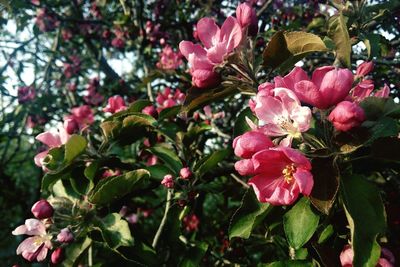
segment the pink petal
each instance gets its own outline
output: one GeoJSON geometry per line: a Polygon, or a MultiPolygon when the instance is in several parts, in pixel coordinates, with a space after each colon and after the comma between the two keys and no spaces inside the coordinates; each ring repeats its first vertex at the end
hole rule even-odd
{"type": "Polygon", "coordinates": [[[206,52],[203,47],[197,44],[193,44],[192,42],[188,41],[181,41],[179,45],[179,50],[188,60],[189,54],[195,53],[194,54],[200,57],[201,56],[206,56],[206,52]]]}
{"type": "Polygon", "coordinates": [[[241,175],[245,176],[249,175],[253,175],[255,174],[254,170],[254,166],[252,160],[250,159],[242,159],[244,160],[237,161],[234,166],[237,172],[241,175]]]}
{"type": "Polygon", "coordinates": [[[19,255],[23,252],[27,252],[32,253],[36,252],[36,250],[43,244],[41,243],[37,243],[36,241],[37,237],[33,236],[35,237],[30,237],[21,242],[17,248],[16,252],[18,256],[19,255]]]}
{"type": "Polygon", "coordinates": [[[313,72],[312,76],[312,80],[311,80],[315,85],[318,89],[321,85],[322,81],[327,73],[332,70],[335,69],[333,66],[326,66],[318,68],[313,72]]]}
{"type": "Polygon", "coordinates": [[[338,103],[343,100],[348,94],[352,87],[352,82],[353,84],[354,79],[353,75],[351,71],[347,69],[334,69],[327,73],[324,77],[321,83],[319,90],[321,95],[324,100],[325,108],[329,107],[338,103]]]}
{"type": "Polygon", "coordinates": [[[198,21],[197,26],[197,32],[200,40],[206,48],[209,48],[217,44],[220,40],[220,30],[213,19],[209,18],[203,18],[198,21]]]}
{"type": "Polygon", "coordinates": [[[296,167],[298,167],[302,168],[306,170],[311,170],[311,164],[309,160],[302,154],[299,151],[292,148],[284,147],[280,147],[276,149],[282,151],[287,158],[292,162],[296,164],[296,167]]]}
{"type": "Polygon", "coordinates": [[[313,176],[312,175],[309,171],[299,168],[298,168],[296,172],[294,174],[294,178],[295,178],[298,185],[301,193],[306,196],[310,195],[314,184],[313,176]]]}
{"type": "Polygon", "coordinates": [[[45,259],[47,255],[48,249],[46,246],[42,246],[44,247],[40,248],[40,250],[36,258],[37,261],[40,262],[44,260],[45,260],[45,259]]]}
{"type": "Polygon", "coordinates": [[[223,43],[219,43],[207,50],[207,58],[213,63],[218,64],[223,62],[225,56],[228,52],[227,50],[227,46],[225,42],[221,42],[223,43]]]}
{"type": "Polygon", "coordinates": [[[295,86],[294,90],[296,94],[301,101],[314,106],[319,107],[323,107],[326,105],[325,104],[318,89],[314,83],[309,81],[303,81],[299,82],[295,84],[295,86]]]}
{"type": "Polygon", "coordinates": [[[13,235],[19,235],[26,234],[27,230],[26,226],[25,225],[21,225],[19,226],[13,231],[12,232],[13,235]]]}
{"type": "Polygon", "coordinates": [[[294,85],[298,82],[304,80],[309,80],[307,73],[301,68],[299,67],[294,67],[294,69],[288,74],[284,77],[275,77],[274,82],[275,80],[275,87],[281,87],[286,88],[292,90],[294,89],[294,85]]]}
{"type": "Polygon", "coordinates": [[[256,103],[257,103],[255,109],[254,109],[257,117],[266,123],[275,123],[276,118],[279,117],[287,115],[287,113],[284,109],[281,101],[273,97],[268,96],[264,97],[259,97],[257,94],[256,103]]]}
{"type": "Polygon", "coordinates": [[[285,155],[285,154],[281,152],[279,148],[272,148],[258,152],[252,157],[254,168],[257,173],[262,173],[269,176],[278,177],[282,175],[282,171],[285,167],[291,163],[285,155]]]}
{"type": "Polygon", "coordinates": [[[46,230],[45,226],[40,220],[34,219],[28,219],[26,220],[25,221],[25,225],[27,229],[27,230],[26,234],[31,235],[42,235],[46,234],[46,230]]]}
{"type": "Polygon", "coordinates": [[[236,47],[238,47],[242,39],[242,31],[241,27],[235,17],[229,16],[225,21],[222,26],[221,29],[221,35],[220,42],[225,42],[227,45],[227,51],[228,53],[233,51],[236,47]]]}
{"type": "Polygon", "coordinates": [[[389,96],[390,90],[389,86],[386,83],[383,88],[382,88],[376,92],[375,92],[374,96],[376,97],[387,98],[389,96]]]}
{"type": "Polygon", "coordinates": [[[59,135],[57,134],[52,133],[48,131],[47,131],[37,135],[35,139],[45,144],[51,148],[60,146],[61,145],[61,141],[59,135]]]}
{"type": "Polygon", "coordinates": [[[298,106],[297,108],[293,109],[290,115],[290,117],[297,125],[300,132],[304,132],[308,130],[310,127],[312,116],[311,110],[309,107],[303,106],[298,106]]]}
{"type": "Polygon", "coordinates": [[[39,153],[34,157],[34,161],[35,163],[38,167],[42,167],[42,164],[44,159],[47,155],[49,151],[50,150],[45,150],[47,151],[44,151],[40,153],[39,153]]]}

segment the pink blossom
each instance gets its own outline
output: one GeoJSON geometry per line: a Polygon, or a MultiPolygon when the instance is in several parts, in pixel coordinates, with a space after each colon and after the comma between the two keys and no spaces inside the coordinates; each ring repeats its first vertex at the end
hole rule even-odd
{"type": "Polygon", "coordinates": [[[35,23],[37,27],[38,27],[40,31],[45,32],[52,31],[59,26],[60,23],[53,14],[50,14],[48,10],[45,8],[38,8],[36,14],[36,19],[35,23]]]}
{"type": "Polygon", "coordinates": [[[137,214],[133,213],[130,214],[125,217],[128,222],[128,223],[132,224],[136,224],[138,222],[138,218],[139,219],[137,214]]]}
{"type": "Polygon", "coordinates": [[[47,200],[43,199],[41,199],[34,204],[31,209],[32,214],[38,219],[43,219],[50,218],[53,214],[54,210],[53,208],[47,200]]]}
{"type": "Polygon", "coordinates": [[[75,120],[71,119],[67,119],[65,120],[64,121],[64,128],[68,134],[72,135],[73,134],[79,130],[79,126],[77,122],[75,120]]]}
{"type": "Polygon", "coordinates": [[[353,75],[350,70],[346,69],[335,68],[331,66],[319,67],[313,72],[312,79],[309,81],[307,74],[300,67],[295,67],[289,74],[284,77],[275,77],[275,87],[284,87],[293,90],[301,101],[321,109],[326,109],[336,104],[345,99],[351,89],[353,81],[353,75]]]}
{"type": "Polygon", "coordinates": [[[276,205],[291,205],[298,197],[300,193],[307,196],[311,193],[314,184],[313,177],[311,173],[311,165],[309,160],[298,151],[288,147],[277,147],[262,150],[256,153],[249,159],[240,161],[242,166],[235,165],[235,168],[240,172],[245,175],[254,175],[248,182],[253,188],[257,197],[260,202],[267,202],[276,205]],[[238,168],[243,168],[239,171],[238,168]]]}
{"type": "Polygon", "coordinates": [[[271,91],[263,90],[258,93],[255,100],[256,104],[254,111],[256,115],[264,125],[260,127],[260,131],[262,131],[269,136],[287,136],[281,142],[282,145],[290,146],[293,138],[299,138],[301,134],[309,129],[311,121],[311,112],[310,108],[301,105],[299,100],[293,92],[284,88],[276,88],[271,91]]]}
{"type": "Polygon", "coordinates": [[[146,162],[147,167],[148,166],[152,166],[156,165],[158,161],[158,157],[154,155],[150,155],[152,156],[149,156],[146,162]]]}
{"type": "Polygon", "coordinates": [[[70,243],[74,240],[74,236],[69,228],[65,228],[61,229],[59,234],[57,236],[57,241],[63,243],[70,243]]]}
{"type": "MultiPolygon", "coordinates": [[[[376,267],[394,267],[395,261],[395,259],[393,253],[389,250],[385,248],[381,248],[381,254],[377,264],[376,267]]],[[[353,263],[354,253],[350,245],[346,245],[340,255],[340,259],[341,265],[343,267],[353,267],[353,263]]]]}
{"type": "Polygon", "coordinates": [[[124,110],[127,108],[124,100],[121,96],[116,95],[114,96],[113,96],[108,99],[108,103],[106,107],[104,108],[103,109],[104,112],[109,112],[113,114],[124,110]]]}
{"type": "Polygon", "coordinates": [[[167,176],[166,174],[161,182],[162,185],[167,188],[172,188],[174,187],[174,183],[173,176],[171,174],[167,174],[167,176]]]}
{"type": "Polygon", "coordinates": [[[62,29],[61,34],[64,41],[69,41],[71,38],[72,40],[73,34],[71,31],[72,30],[66,29],[62,29]]]}
{"type": "Polygon", "coordinates": [[[194,214],[190,214],[192,215],[188,215],[183,218],[183,223],[186,231],[190,232],[195,231],[197,231],[199,226],[200,221],[196,215],[194,214]]]}
{"type": "Polygon", "coordinates": [[[356,72],[356,76],[365,76],[369,74],[373,69],[374,68],[374,64],[371,60],[370,62],[366,61],[364,62],[358,66],[356,72]]]}
{"type": "Polygon", "coordinates": [[[104,178],[102,179],[114,176],[118,176],[122,174],[122,172],[118,169],[113,170],[111,169],[106,169],[103,173],[101,178],[104,178]]]}
{"type": "Polygon", "coordinates": [[[117,37],[116,37],[112,40],[111,45],[114,47],[118,49],[123,49],[125,46],[125,40],[121,38],[117,37]]]}
{"type": "Polygon", "coordinates": [[[76,107],[71,109],[71,115],[65,116],[64,120],[70,119],[74,120],[78,124],[80,129],[81,129],[93,123],[94,121],[94,115],[89,105],[82,105],[82,106],[76,107]]]}
{"type": "Polygon", "coordinates": [[[149,115],[155,118],[158,116],[157,110],[153,105],[149,105],[142,109],[142,113],[149,115]]]}
{"type": "Polygon", "coordinates": [[[80,66],[81,62],[79,57],[77,56],[71,56],[69,59],[70,62],[65,62],[63,65],[64,71],[63,71],[66,78],[70,78],[75,75],[80,71],[80,66]]]}
{"type": "Polygon", "coordinates": [[[335,128],[340,131],[347,131],[355,127],[360,126],[365,119],[365,114],[362,108],[355,103],[347,101],[342,101],[334,108],[328,117],[328,120],[332,122],[335,128]]]}
{"type": "Polygon", "coordinates": [[[164,109],[167,108],[175,106],[183,103],[185,98],[185,94],[183,93],[178,89],[174,91],[170,90],[172,89],[168,87],[167,86],[163,92],[159,92],[156,98],[156,101],[158,105],[157,111],[160,112],[164,109]]]}
{"type": "Polygon", "coordinates": [[[48,149],[38,154],[34,157],[35,164],[40,167],[42,167],[45,171],[46,169],[44,165],[43,167],[43,162],[51,148],[59,147],[67,142],[70,136],[67,132],[63,127],[59,127],[57,132],[53,132],[47,131],[37,135],[35,139],[41,142],[47,146],[48,146],[48,149]]]}
{"type": "Polygon", "coordinates": [[[167,70],[173,70],[178,68],[182,63],[182,58],[181,60],[182,55],[178,52],[174,52],[172,48],[168,45],[166,45],[160,54],[160,58],[159,62],[156,63],[157,68],[167,70]]]}
{"type": "Polygon", "coordinates": [[[53,264],[57,264],[61,263],[64,259],[64,252],[62,248],[60,247],[58,248],[56,248],[51,255],[51,263],[53,264]]]}
{"type": "Polygon", "coordinates": [[[189,167],[185,167],[181,169],[179,173],[182,179],[186,179],[186,180],[191,178],[193,174],[192,173],[189,167]]]}
{"type": "Polygon", "coordinates": [[[389,97],[390,89],[388,85],[386,84],[384,84],[384,87],[383,87],[374,93],[374,96],[377,97],[383,98],[387,98],[389,97]]]}
{"type": "Polygon", "coordinates": [[[22,254],[22,257],[29,261],[42,261],[46,258],[48,250],[52,248],[51,240],[51,236],[47,234],[45,225],[40,221],[36,219],[26,219],[24,225],[19,226],[11,233],[14,235],[28,235],[32,236],[26,239],[18,246],[16,251],[17,255],[22,254]]]}
{"type": "Polygon", "coordinates": [[[363,80],[352,89],[351,96],[351,100],[352,100],[357,103],[361,102],[362,100],[371,95],[373,90],[374,90],[374,85],[372,80],[363,80]]]}
{"type": "Polygon", "coordinates": [[[274,146],[274,145],[268,136],[260,132],[252,130],[246,133],[235,138],[233,142],[233,146],[235,155],[246,159],[250,158],[257,152],[274,146]]]}
{"type": "Polygon", "coordinates": [[[241,27],[244,28],[248,27],[249,34],[252,35],[256,35],[258,30],[257,19],[256,11],[255,10],[249,3],[246,2],[239,5],[238,6],[236,10],[236,17],[241,27]]]}
{"type": "Polygon", "coordinates": [[[33,86],[23,86],[18,88],[18,93],[17,91],[18,97],[18,102],[21,104],[29,102],[35,99],[36,96],[35,89],[33,86]]]}
{"type": "Polygon", "coordinates": [[[234,50],[241,43],[242,37],[242,31],[238,22],[235,18],[230,16],[226,19],[221,28],[220,29],[213,19],[209,18],[203,18],[198,22],[196,27],[199,38],[204,47],[201,46],[188,41],[183,41],[178,45],[181,52],[186,58],[190,65],[190,72],[192,76],[192,81],[195,86],[202,88],[214,86],[218,84],[219,80],[219,76],[213,71],[213,67],[223,62],[226,56],[234,50]]]}

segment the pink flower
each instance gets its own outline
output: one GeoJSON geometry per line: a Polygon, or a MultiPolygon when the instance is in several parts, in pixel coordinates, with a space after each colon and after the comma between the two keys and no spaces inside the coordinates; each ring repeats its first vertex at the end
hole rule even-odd
{"type": "Polygon", "coordinates": [[[181,52],[186,58],[191,66],[190,71],[192,77],[192,81],[194,85],[200,88],[211,87],[217,85],[219,81],[219,75],[213,71],[213,67],[223,62],[225,57],[237,47],[238,47],[242,39],[242,31],[238,22],[235,18],[230,16],[225,21],[220,29],[212,18],[202,18],[197,24],[197,32],[200,40],[204,46],[196,45],[188,41],[183,41],[178,45],[181,52]]]}
{"type": "Polygon", "coordinates": [[[128,223],[132,224],[136,224],[138,222],[138,218],[139,219],[137,214],[133,213],[130,214],[125,217],[128,222],[128,223]]]}
{"type": "MultiPolygon", "coordinates": [[[[395,261],[395,259],[393,253],[389,250],[385,248],[381,248],[381,255],[376,266],[379,267],[394,267],[395,261]]],[[[353,267],[353,263],[354,253],[350,245],[346,245],[340,255],[340,260],[342,267],[353,267]]]]}
{"type": "Polygon", "coordinates": [[[180,175],[182,179],[186,179],[186,180],[192,177],[193,174],[192,173],[189,167],[185,167],[181,169],[179,175],[180,173],[180,175]]]}
{"type": "Polygon", "coordinates": [[[174,182],[173,178],[171,174],[167,174],[167,176],[166,174],[161,182],[162,185],[167,188],[173,188],[174,186],[174,182]]]}
{"type": "Polygon", "coordinates": [[[374,90],[374,85],[372,80],[363,80],[353,88],[351,95],[351,99],[355,102],[358,103],[360,102],[367,97],[371,95],[373,90],[374,90]]]}
{"type": "Polygon", "coordinates": [[[40,221],[36,219],[26,219],[25,224],[18,227],[11,233],[14,235],[28,235],[32,236],[24,240],[18,247],[16,251],[17,255],[22,254],[23,258],[29,261],[42,261],[46,258],[48,250],[52,247],[51,240],[51,236],[47,234],[45,225],[40,221]]]}
{"type": "Polygon", "coordinates": [[[172,48],[168,45],[166,45],[163,49],[160,55],[160,59],[156,66],[161,69],[168,70],[172,70],[176,69],[182,64],[181,55],[179,52],[175,53],[172,48]]]}
{"type": "Polygon", "coordinates": [[[114,47],[118,49],[123,49],[125,46],[125,40],[121,38],[117,37],[116,37],[112,40],[111,45],[114,47]]]}
{"type": "Polygon", "coordinates": [[[370,73],[373,69],[374,68],[374,64],[371,60],[370,62],[366,61],[364,62],[358,66],[356,72],[356,76],[365,76],[370,73]]]}
{"type": "Polygon", "coordinates": [[[53,14],[50,14],[48,10],[44,8],[38,8],[36,14],[36,19],[35,23],[37,27],[38,27],[40,31],[45,32],[52,31],[59,26],[60,23],[53,14]]]}
{"type": "Polygon", "coordinates": [[[264,125],[260,127],[260,131],[262,131],[269,136],[286,136],[286,138],[281,141],[281,145],[290,146],[293,138],[299,138],[301,134],[309,129],[311,121],[311,110],[307,107],[301,106],[300,102],[293,92],[284,88],[276,88],[271,91],[263,90],[258,93],[255,100],[256,104],[254,111],[256,115],[264,125]]]}
{"type": "Polygon", "coordinates": [[[71,119],[68,119],[64,120],[64,129],[65,129],[67,133],[71,135],[77,131],[78,131],[79,127],[78,123],[75,120],[71,119]]]}
{"type": "Polygon", "coordinates": [[[168,87],[167,86],[163,92],[159,92],[156,98],[156,101],[159,107],[157,109],[158,112],[166,108],[172,107],[183,103],[185,98],[185,94],[183,93],[178,89],[174,91],[170,90],[172,89],[168,87]]]}
{"type": "Polygon", "coordinates": [[[235,138],[233,142],[233,146],[235,155],[246,159],[250,158],[257,152],[275,146],[272,142],[269,137],[262,133],[257,131],[253,130],[235,138]]]}
{"type": "Polygon", "coordinates": [[[102,179],[114,176],[118,176],[122,174],[122,172],[118,169],[113,170],[111,169],[106,169],[103,173],[101,178],[104,178],[102,179]]]}
{"type": "Polygon", "coordinates": [[[64,41],[69,41],[73,36],[73,32],[72,34],[71,30],[67,29],[62,29],[61,34],[64,41]]]}
{"type": "Polygon", "coordinates": [[[18,97],[18,102],[21,104],[34,100],[36,96],[35,89],[34,87],[30,86],[23,86],[18,88],[18,93],[17,91],[18,97]]]}
{"type": "Polygon", "coordinates": [[[313,72],[312,79],[309,80],[306,73],[299,67],[295,67],[289,74],[284,77],[275,77],[275,87],[284,87],[293,90],[301,101],[321,109],[326,109],[336,104],[345,99],[351,89],[353,81],[353,75],[350,70],[346,69],[335,68],[331,66],[319,67],[313,72]]]}
{"type": "Polygon", "coordinates": [[[62,248],[60,247],[58,248],[56,248],[51,255],[51,263],[53,264],[57,264],[61,263],[64,259],[64,252],[62,248]]]}
{"type": "Polygon", "coordinates": [[[258,30],[257,19],[256,11],[255,10],[249,3],[246,2],[239,5],[238,6],[236,10],[236,17],[241,27],[244,28],[248,27],[248,28],[250,35],[256,35],[258,30]]]}
{"type": "Polygon", "coordinates": [[[147,159],[146,164],[147,166],[151,166],[156,165],[158,161],[158,157],[154,155],[152,155],[147,159]]]}
{"type": "Polygon", "coordinates": [[[142,113],[149,115],[155,118],[158,116],[157,110],[156,109],[153,105],[149,105],[142,109],[142,113]]]}
{"type": "MultiPolygon", "coordinates": [[[[311,193],[314,184],[313,177],[310,171],[311,167],[310,161],[298,151],[288,147],[277,147],[262,150],[256,153],[249,159],[242,163],[250,165],[247,169],[249,175],[255,175],[248,182],[253,188],[257,197],[260,202],[267,202],[276,205],[291,205],[298,197],[300,193],[307,196],[311,193]]],[[[234,168],[237,168],[236,163],[234,168]]]]}
{"type": "Polygon", "coordinates": [[[332,122],[335,128],[340,131],[347,131],[355,127],[358,127],[365,119],[365,114],[362,108],[355,103],[347,101],[342,101],[334,108],[328,117],[328,120],[332,122]]]}
{"type": "Polygon", "coordinates": [[[38,219],[44,219],[52,217],[54,210],[53,208],[47,200],[43,199],[41,199],[34,204],[31,209],[32,214],[38,219]]]}
{"type": "Polygon", "coordinates": [[[383,87],[379,90],[374,93],[374,96],[377,97],[383,98],[387,98],[389,97],[390,89],[388,85],[386,84],[384,84],[384,87],[383,87]]]}
{"type": "Polygon", "coordinates": [[[45,166],[43,166],[43,162],[48,153],[51,148],[59,147],[67,142],[70,136],[67,132],[63,127],[59,127],[58,132],[53,132],[47,131],[37,135],[35,139],[39,141],[48,146],[49,149],[46,150],[38,154],[34,157],[35,164],[38,166],[43,168],[43,170],[46,170],[45,166]]]}
{"type": "Polygon", "coordinates": [[[104,108],[103,109],[104,112],[116,113],[122,111],[126,109],[125,101],[124,100],[121,96],[116,95],[114,96],[109,98],[107,106],[104,108]]]}
{"type": "Polygon", "coordinates": [[[93,123],[94,121],[94,115],[89,105],[83,105],[78,107],[72,108],[71,113],[72,114],[67,116],[63,119],[65,120],[70,119],[74,120],[78,124],[81,129],[93,123]]]}
{"type": "Polygon", "coordinates": [[[186,231],[190,232],[198,230],[198,227],[200,222],[198,218],[195,214],[190,214],[192,215],[188,215],[183,218],[183,223],[186,231]]]}
{"type": "Polygon", "coordinates": [[[57,236],[57,241],[63,243],[70,243],[74,240],[74,236],[70,230],[68,229],[70,228],[65,228],[61,229],[59,234],[57,236]]]}

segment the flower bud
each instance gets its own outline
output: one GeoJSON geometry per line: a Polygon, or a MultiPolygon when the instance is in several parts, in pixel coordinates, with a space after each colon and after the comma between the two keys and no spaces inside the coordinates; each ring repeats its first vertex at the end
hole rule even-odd
{"type": "Polygon", "coordinates": [[[180,171],[180,175],[182,178],[183,179],[188,179],[192,177],[192,173],[189,167],[184,167],[186,168],[182,168],[180,171]]]}
{"type": "Polygon", "coordinates": [[[256,35],[258,30],[257,19],[256,12],[254,8],[248,3],[242,3],[237,7],[236,12],[236,16],[239,23],[242,28],[248,27],[249,31],[249,35],[256,35]]]}
{"type": "Polygon", "coordinates": [[[64,259],[64,252],[62,248],[60,247],[56,249],[55,249],[52,254],[51,257],[51,263],[53,264],[57,264],[61,263],[64,259]]]}
{"type": "Polygon", "coordinates": [[[39,219],[43,219],[48,218],[52,216],[54,211],[53,207],[51,206],[47,200],[43,199],[38,201],[32,206],[31,211],[36,218],[39,219]]]}
{"type": "Polygon", "coordinates": [[[142,109],[142,113],[149,115],[155,118],[159,115],[158,114],[156,108],[152,105],[148,106],[146,106],[146,107],[142,109]]]}
{"type": "Polygon", "coordinates": [[[374,68],[374,64],[371,60],[370,62],[366,61],[365,61],[357,67],[356,74],[358,76],[365,76],[370,73],[373,69],[374,68]]]}
{"type": "Polygon", "coordinates": [[[328,118],[328,120],[332,122],[335,128],[340,131],[347,131],[355,127],[358,127],[365,119],[365,115],[364,110],[355,103],[347,101],[342,101],[333,109],[328,118]]]}
{"type": "Polygon", "coordinates": [[[161,182],[162,185],[167,188],[172,188],[174,187],[174,183],[173,178],[171,174],[167,174],[167,176],[166,174],[161,182]]]}
{"type": "Polygon", "coordinates": [[[244,158],[251,158],[253,154],[261,150],[269,148],[275,146],[269,138],[269,137],[262,133],[255,131],[249,131],[242,135],[235,138],[233,142],[233,146],[235,155],[244,158]]]}
{"type": "Polygon", "coordinates": [[[73,119],[69,119],[71,118],[64,120],[64,128],[68,134],[72,135],[74,133],[79,129],[79,126],[77,122],[73,119]]]}
{"type": "Polygon", "coordinates": [[[62,243],[71,243],[74,239],[74,237],[72,233],[68,228],[63,228],[57,236],[57,241],[61,242],[62,243]]]}

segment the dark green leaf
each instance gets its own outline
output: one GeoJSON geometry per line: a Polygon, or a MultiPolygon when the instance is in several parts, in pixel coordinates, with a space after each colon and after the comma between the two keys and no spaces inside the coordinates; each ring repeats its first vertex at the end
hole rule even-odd
{"type": "Polygon", "coordinates": [[[208,248],[208,244],[204,242],[201,242],[192,247],[187,251],[186,255],[183,259],[179,266],[182,267],[196,267],[201,265],[201,262],[208,248]]]}
{"type": "Polygon", "coordinates": [[[301,248],[304,244],[308,242],[313,235],[318,226],[319,216],[313,212],[310,206],[310,200],[304,197],[298,201],[295,206],[294,206],[284,215],[283,220],[284,230],[289,243],[292,248],[297,249],[301,248]]]}
{"type": "Polygon", "coordinates": [[[122,175],[118,176],[110,177],[100,180],[93,190],[89,196],[89,202],[96,204],[107,204],[133,191],[142,187],[147,181],[150,175],[149,171],[142,169],[137,170],[128,172],[122,175]]]}
{"type": "Polygon", "coordinates": [[[346,216],[350,226],[352,244],[354,255],[353,266],[376,266],[378,260],[380,256],[380,247],[376,239],[378,235],[385,232],[386,224],[386,217],[384,208],[381,197],[377,188],[362,177],[355,175],[342,178],[342,188],[341,192],[346,213],[346,216]]]}
{"type": "Polygon", "coordinates": [[[267,267],[312,267],[313,265],[309,262],[301,260],[288,260],[284,261],[278,261],[267,264],[262,265],[260,266],[267,267]]]}
{"type": "Polygon", "coordinates": [[[178,105],[179,106],[175,106],[163,109],[159,114],[158,119],[158,121],[161,121],[168,118],[172,117],[176,117],[178,115],[182,108],[182,106],[178,105]]]}
{"type": "Polygon", "coordinates": [[[145,168],[150,172],[151,179],[152,178],[153,178],[157,180],[161,181],[165,175],[170,174],[170,169],[166,167],[163,165],[152,165],[154,166],[149,166],[145,168]]]}
{"type": "Polygon", "coordinates": [[[194,171],[200,176],[204,175],[206,173],[216,167],[224,158],[228,156],[231,151],[232,150],[227,149],[223,149],[223,150],[216,151],[211,154],[206,156],[199,161],[194,168],[194,171]]]}
{"type": "Polygon", "coordinates": [[[312,161],[312,172],[314,181],[314,185],[310,197],[311,203],[320,211],[326,214],[328,214],[336,198],[337,193],[339,188],[339,174],[336,167],[334,165],[332,158],[314,158],[312,161]]]}
{"type": "Polygon", "coordinates": [[[165,164],[168,168],[169,168],[177,175],[182,168],[183,166],[181,161],[177,155],[175,154],[173,149],[169,147],[161,145],[157,145],[148,149],[152,154],[153,154],[160,158],[165,164]]]}
{"type": "Polygon", "coordinates": [[[62,266],[68,267],[75,266],[77,260],[92,243],[92,240],[88,237],[87,237],[81,242],[75,242],[69,245],[65,248],[65,260],[61,263],[61,267],[62,266]]]}
{"type": "Polygon", "coordinates": [[[129,229],[128,222],[122,219],[118,213],[113,213],[106,216],[106,217],[96,222],[96,226],[100,228],[103,238],[111,249],[116,249],[121,246],[134,246],[134,240],[129,229]]]}
{"type": "Polygon", "coordinates": [[[251,129],[246,120],[246,117],[252,121],[257,124],[256,122],[257,118],[256,117],[253,113],[249,107],[240,112],[235,122],[233,133],[234,138],[235,137],[243,134],[246,132],[251,130],[251,129]]]}
{"type": "Polygon", "coordinates": [[[260,203],[257,199],[252,189],[248,189],[244,196],[242,200],[241,206],[237,209],[232,218],[230,223],[229,230],[229,238],[231,239],[237,237],[248,239],[250,236],[253,230],[265,217],[272,209],[273,207],[266,203],[260,203]]]}

